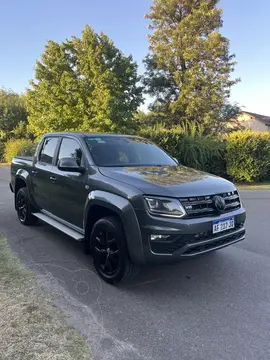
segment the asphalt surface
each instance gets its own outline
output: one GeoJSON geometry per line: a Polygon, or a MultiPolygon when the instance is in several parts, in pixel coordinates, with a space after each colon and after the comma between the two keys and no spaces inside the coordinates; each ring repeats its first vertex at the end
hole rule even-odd
{"type": "Polygon", "coordinates": [[[248,215],[246,241],[211,254],[175,265],[144,269],[136,280],[114,287],[100,281],[93,269],[91,258],[83,254],[82,245],[46,225],[31,227],[23,227],[17,220],[13,205],[13,195],[8,189],[9,174],[8,169],[0,168],[0,231],[7,236],[10,246],[28,266],[36,271],[40,284],[47,290],[54,292],[57,303],[66,313],[70,322],[79,328],[92,345],[94,359],[127,360],[141,359],[220,360],[270,360],[270,191],[250,191],[241,193],[248,215]]]}

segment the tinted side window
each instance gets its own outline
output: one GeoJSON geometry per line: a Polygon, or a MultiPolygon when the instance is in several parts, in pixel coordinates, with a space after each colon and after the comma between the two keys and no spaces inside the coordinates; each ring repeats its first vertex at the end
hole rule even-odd
{"type": "Polygon", "coordinates": [[[66,157],[72,157],[76,159],[78,166],[81,166],[82,158],[82,151],[78,142],[75,140],[67,138],[64,138],[62,141],[59,152],[58,159],[59,160],[66,157]]]}
{"type": "Polygon", "coordinates": [[[40,154],[39,159],[40,161],[48,164],[52,164],[53,159],[57,144],[59,138],[53,137],[50,138],[46,138],[43,144],[40,154]]]}

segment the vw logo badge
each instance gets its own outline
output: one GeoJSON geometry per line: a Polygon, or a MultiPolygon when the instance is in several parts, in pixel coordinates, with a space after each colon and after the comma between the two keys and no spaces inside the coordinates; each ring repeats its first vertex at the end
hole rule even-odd
{"type": "Polygon", "coordinates": [[[220,196],[216,196],[213,198],[213,202],[214,206],[218,212],[221,212],[225,210],[226,206],[225,200],[220,196]]]}

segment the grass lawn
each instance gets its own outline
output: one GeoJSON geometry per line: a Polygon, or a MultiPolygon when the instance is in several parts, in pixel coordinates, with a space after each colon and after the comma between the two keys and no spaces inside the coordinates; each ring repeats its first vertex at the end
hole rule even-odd
{"type": "Polygon", "coordinates": [[[266,181],[266,182],[259,183],[245,184],[237,184],[237,187],[241,190],[270,190],[270,181],[266,181]]]}
{"type": "Polygon", "coordinates": [[[1,360],[33,360],[37,359],[44,360],[91,360],[90,349],[78,332],[70,326],[66,324],[63,313],[54,304],[53,300],[36,285],[34,275],[24,267],[12,253],[8,247],[6,239],[0,235],[0,347],[1,360]]]}

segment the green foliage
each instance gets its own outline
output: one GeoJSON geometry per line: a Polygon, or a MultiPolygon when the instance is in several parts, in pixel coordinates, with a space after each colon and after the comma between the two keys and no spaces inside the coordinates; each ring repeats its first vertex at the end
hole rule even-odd
{"type": "Polygon", "coordinates": [[[17,139],[23,139],[28,134],[29,136],[27,129],[27,123],[22,121],[20,121],[16,127],[10,133],[12,138],[17,139]]]}
{"type": "Polygon", "coordinates": [[[25,139],[20,139],[14,140],[12,139],[7,141],[5,145],[4,156],[4,160],[9,163],[10,163],[13,157],[16,156],[33,156],[35,152],[36,147],[37,146],[30,141],[31,140],[25,139]]]}
{"type": "Polygon", "coordinates": [[[145,59],[146,69],[146,75],[144,80],[148,93],[154,97],[155,101],[151,109],[170,124],[187,123],[194,120],[197,124],[204,124],[205,128],[215,130],[216,124],[220,119],[224,119],[222,108],[229,98],[231,86],[238,82],[230,77],[235,65],[234,56],[229,54],[229,40],[218,32],[222,25],[222,10],[216,7],[218,0],[154,0],[147,17],[150,21],[150,30],[149,38],[151,54],[145,59]]]}
{"type": "Polygon", "coordinates": [[[238,131],[229,135],[227,142],[227,173],[236,181],[243,181],[248,182],[261,181],[265,180],[269,176],[270,164],[270,135],[267,131],[263,133],[250,131],[238,131]]]}
{"type": "Polygon", "coordinates": [[[155,117],[156,116],[152,117],[152,113],[150,112],[145,112],[141,110],[139,110],[134,116],[135,126],[136,124],[136,129],[139,129],[146,126],[146,127],[151,126],[152,126],[157,123],[155,117]]]}
{"type": "Polygon", "coordinates": [[[55,131],[83,131],[118,132],[131,131],[134,125],[133,116],[142,101],[142,89],[138,84],[140,78],[137,73],[137,64],[132,60],[132,56],[125,57],[122,52],[116,48],[111,40],[102,33],[98,35],[87,25],[82,33],[82,38],[74,37],[59,44],[53,41],[49,41],[41,58],[36,65],[36,80],[31,82],[32,88],[27,90],[27,105],[30,113],[29,120],[29,129],[37,138],[46,132],[55,131]]]}
{"type": "Polygon", "coordinates": [[[215,138],[202,136],[197,132],[187,136],[181,127],[176,127],[170,130],[160,127],[154,129],[146,128],[139,133],[143,136],[147,137],[163,148],[174,157],[176,157],[181,164],[197,169],[202,170],[221,176],[226,176],[225,148],[225,144],[222,140],[215,138]]]}
{"type": "Polygon", "coordinates": [[[188,129],[178,126],[171,129],[166,129],[160,125],[155,127],[146,127],[140,131],[140,135],[149,138],[175,157],[184,165],[224,177],[229,177],[238,182],[252,182],[270,180],[270,133],[266,132],[264,133],[249,131],[237,131],[232,133],[225,137],[202,136],[199,130],[196,130],[192,127],[188,129]]]}
{"type": "MultiPolygon", "coordinates": [[[[9,90],[0,89],[0,139],[7,140],[11,135],[13,130],[17,127],[19,123],[23,124],[27,124],[27,113],[26,109],[24,96],[13,92],[9,90]]],[[[25,137],[25,132],[24,135],[25,137]]]]}

